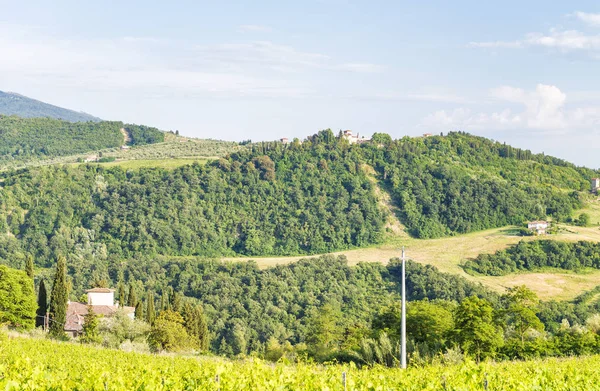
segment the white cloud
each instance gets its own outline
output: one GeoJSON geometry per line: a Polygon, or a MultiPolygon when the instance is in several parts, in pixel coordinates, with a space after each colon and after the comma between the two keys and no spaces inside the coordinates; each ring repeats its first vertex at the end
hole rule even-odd
{"type": "Polygon", "coordinates": [[[589,13],[578,11],[574,13],[575,18],[576,17],[580,20],[590,25],[595,26],[600,26],[600,14],[598,13],[589,13]]]}
{"type": "Polygon", "coordinates": [[[375,64],[363,63],[345,63],[323,54],[299,50],[293,47],[266,41],[215,44],[202,46],[150,37],[125,37],[113,39],[86,39],[80,38],[64,39],[47,34],[40,28],[0,24],[0,52],[4,61],[0,61],[0,85],[16,85],[15,80],[32,81],[39,85],[74,87],[100,90],[115,89],[131,89],[149,91],[160,94],[178,95],[282,97],[317,95],[318,85],[312,86],[316,72],[342,71],[356,73],[380,72],[383,68],[375,64]]]}
{"type": "Polygon", "coordinates": [[[557,133],[565,133],[571,130],[592,129],[597,130],[600,123],[600,107],[584,107],[570,108],[566,106],[567,96],[557,86],[538,84],[533,92],[508,86],[504,86],[490,90],[490,97],[499,103],[506,102],[520,106],[521,110],[506,108],[491,112],[474,112],[468,108],[460,108],[448,111],[440,110],[427,116],[422,122],[422,126],[482,130],[532,130],[557,133]]]}
{"type": "Polygon", "coordinates": [[[472,42],[468,46],[478,48],[509,48],[520,49],[530,47],[542,47],[556,49],[564,52],[581,50],[590,51],[596,51],[600,50],[600,35],[587,35],[581,32],[574,30],[569,30],[563,31],[555,29],[551,29],[549,33],[545,34],[541,33],[531,33],[526,35],[523,39],[515,41],[472,42]]]}
{"type": "Polygon", "coordinates": [[[238,31],[248,33],[270,33],[274,30],[270,27],[262,25],[246,24],[245,25],[241,25],[238,27],[238,31]]]}

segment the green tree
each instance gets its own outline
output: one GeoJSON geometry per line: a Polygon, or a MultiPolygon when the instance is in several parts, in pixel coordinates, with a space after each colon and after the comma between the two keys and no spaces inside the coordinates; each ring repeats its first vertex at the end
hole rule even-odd
{"type": "Polygon", "coordinates": [[[318,359],[322,359],[329,355],[332,351],[336,350],[342,337],[342,328],[340,327],[341,315],[340,309],[332,303],[327,303],[317,310],[313,311],[307,320],[307,328],[306,341],[309,346],[310,353],[318,359]]]}
{"type": "Polygon", "coordinates": [[[184,320],[179,313],[169,310],[165,310],[160,313],[151,329],[148,339],[150,347],[153,351],[169,351],[174,352],[183,350],[190,347],[191,343],[189,335],[188,335],[184,326],[184,320]]]}
{"type": "Polygon", "coordinates": [[[29,255],[28,255],[25,260],[25,271],[28,276],[33,280],[34,278],[34,265],[33,256],[29,255]]]}
{"type": "Polygon", "coordinates": [[[182,298],[180,293],[178,292],[174,292],[171,297],[171,308],[173,311],[181,313],[182,311],[182,298]]]}
{"type": "Polygon", "coordinates": [[[125,288],[123,282],[119,282],[118,289],[118,296],[119,306],[121,307],[125,306],[127,302],[125,294],[125,288]]]}
{"type": "Polygon", "coordinates": [[[143,307],[143,303],[140,299],[135,306],[135,310],[134,315],[136,319],[144,320],[143,307]]]}
{"type": "Polygon", "coordinates": [[[474,355],[477,361],[493,356],[498,348],[503,345],[503,341],[501,329],[493,322],[493,306],[486,300],[473,296],[464,300],[454,311],[454,330],[451,331],[454,339],[466,353],[474,355]]]}
{"type": "Polygon", "coordinates": [[[89,305],[87,314],[84,316],[83,331],[83,336],[79,339],[83,343],[99,343],[101,340],[98,330],[98,318],[93,309],[93,306],[89,305]]]}
{"type": "Polygon", "coordinates": [[[145,315],[145,321],[151,325],[153,325],[156,317],[154,303],[154,297],[153,292],[149,291],[148,290],[147,299],[147,307],[145,315]]]}
{"type": "Polygon", "coordinates": [[[66,259],[63,257],[58,257],[56,270],[53,282],[53,287],[51,292],[49,309],[50,319],[50,336],[54,338],[62,338],[65,336],[64,329],[66,318],[66,314],[68,302],[68,289],[66,271],[66,259]]]}
{"type": "Polygon", "coordinates": [[[453,315],[451,311],[453,306],[450,302],[436,303],[425,300],[426,301],[419,301],[409,302],[407,306],[407,333],[410,338],[419,343],[424,343],[431,347],[438,345],[443,345],[448,334],[454,327],[453,315]]]}
{"type": "Polygon", "coordinates": [[[45,327],[45,318],[47,315],[48,307],[47,296],[47,292],[44,279],[42,279],[39,286],[37,302],[36,321],[36,327],[45,327]]]}
{"type": "Polygon", "coordinates": [[[137,304],[137,299],[135,291],[134,285],[132,282],[129,287],[129,292],[127,302],[127,306],[131,307],[135,307],[137,304]]]}
{"type": "Polygon", "coordinates": [[[524,347],[526,333],[531,330],[542,331],[545,327],[536,315],[539,300],[536,294],[524,285],[508,288],[507,293],[502,297],[505,304],[505,309],[503,312],[507,325],[512,326],[515,333],[521,341],[521,346],[524,347]]]}
{"type": "Polygon", "coordinates": [[[0,324],[5,323],[12,327],[27,329],[33,328],[35,324],[36,305],[35,294],[31,280],[24,271],[12,269],[4,265],[0,265],[0,324]]]}
{"type": "Polygon", "coordinates": [[[208,326],[202,305],[199,304],[195,306],[188,302],[183,307],[183,313],[182,315],[184,319],[186,329],[189,335],[201,351],[205,351],[208,349],[210,342],[208,326]]]}

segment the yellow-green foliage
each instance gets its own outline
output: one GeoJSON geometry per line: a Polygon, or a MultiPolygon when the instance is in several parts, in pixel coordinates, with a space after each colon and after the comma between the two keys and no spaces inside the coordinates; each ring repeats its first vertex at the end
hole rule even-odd
{"type": "Polygon", "coordinates": [[[589,390],[598,389],[600,374],[597,369],[600,364],[600,356],[554,360],[476,364],[472,362],[453,366],[440,365],[404,370],[379,367],[360,369],[345,365],[324,366],[311,364],[286,365],[282,364],[270,365],[259,360],[229,361],[216,358],[190,358],[136,354],[36,339],[16,338],[0,345],[0,389],[13,390],[129,390],[218,390],[224,391],[253,390],[342,390],[342,372],[347,372],[347,390],[483,390],[486,379],[490,390],[589,390]],[[214,379],[219,375],[219,385],[214,379]]]}

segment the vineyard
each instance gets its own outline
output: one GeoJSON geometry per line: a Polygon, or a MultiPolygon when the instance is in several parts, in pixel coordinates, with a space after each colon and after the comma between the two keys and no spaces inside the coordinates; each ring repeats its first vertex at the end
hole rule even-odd
{"type": "Polygon", "coordinates": [[[4,337],[0,342],[0,389],[13,390],[196,390],[407,390],[599,390],[600,374],[597,369],[600,364],[600,356],[523,362],[488,363],[478,364],[468,362],[458,365],[436,365],[405,370],[378,367],[359,369],[351,365],[279,364],[268,364],[256,359],[232,361],[217,358],[197,357],[155,356],[19,337],[8,339],[4,337]]]}

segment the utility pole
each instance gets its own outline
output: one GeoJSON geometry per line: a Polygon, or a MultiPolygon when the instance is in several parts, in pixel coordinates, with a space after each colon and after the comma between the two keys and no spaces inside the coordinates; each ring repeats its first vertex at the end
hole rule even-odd
{"type": "Polygon", "coordinates": [[[401,315],[401,368],[404,369],[407,367],[406,358],[406,294],[405,271],[405,252],[403,246],[402,251],[402,286],[401,291],[402,298],[401,315]]]}

